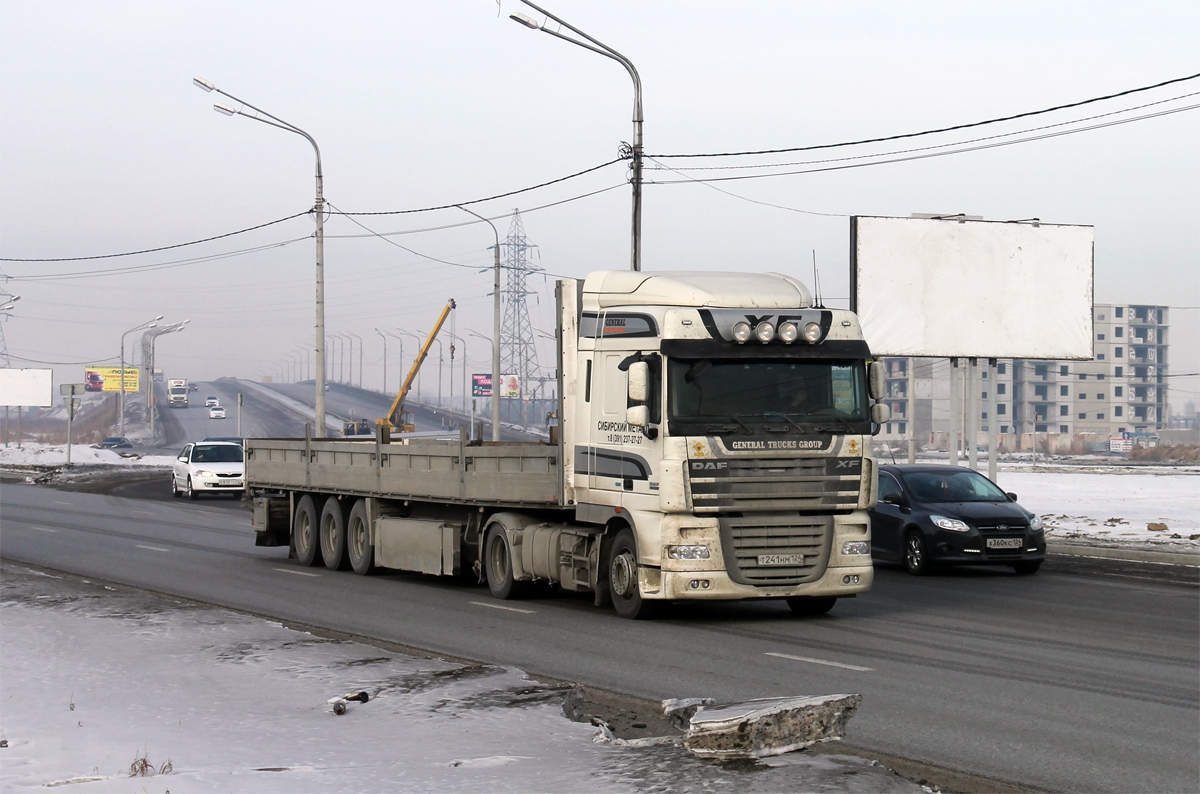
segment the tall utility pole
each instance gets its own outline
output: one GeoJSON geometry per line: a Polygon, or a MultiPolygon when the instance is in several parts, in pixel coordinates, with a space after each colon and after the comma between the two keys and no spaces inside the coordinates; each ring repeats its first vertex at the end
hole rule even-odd
{"type": "Polygon", "coordinates": [[[534,381],[540,376],[534,332],[527,305],[527,296],[534,294],[526,284],[528,276],[543,272],[542,268],[530,262],[530,252],[537,247],[528,243],[519,212],[515,209],[508,236],[500,245],[505,249],[507,281],[504,291],[504,314],[499,345],[501,356],[501,372],[519,376],[520,422],[527,426],[527,397],[531,396],[534,381]]]}

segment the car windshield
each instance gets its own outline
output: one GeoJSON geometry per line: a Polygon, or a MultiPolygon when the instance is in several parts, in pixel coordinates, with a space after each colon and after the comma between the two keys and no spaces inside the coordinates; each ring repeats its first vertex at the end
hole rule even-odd
{"type": "Polygon", "coordinates": [[[243,462],[243,451],[241,447],[233,444],[209,445],[200,444],[196,446],[193,452],[192,462],[222,463],[243,462]]]}
{"type": "Polygon", "coordinates": [[[670,418],[676,422],[691,423],[727,422],[731,420],[786,418],[792,422],[842,425],[869,421],[868,402],[865,386],[865,369],[862,361],[715,359],[689,360],[671,359],[668,368],[668,402],[670,418]]]}
{"type": "Polygon", "coordinates": [[[945,502],[985,502],[1008,501],[1006,494],[988,479],[971,470],[964,469],[959,471],[947,472],[905,472],[902,477],[917,501],[934,503],[945,502]]]}

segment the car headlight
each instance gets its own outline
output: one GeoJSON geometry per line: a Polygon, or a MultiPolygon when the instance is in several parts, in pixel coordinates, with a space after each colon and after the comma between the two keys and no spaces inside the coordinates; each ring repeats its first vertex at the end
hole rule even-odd
{"type": "Polygon", "coordinates": [[[212,477],[217,476],[213,472],[209,471],[202,470],[196,472],[196,475],[200,477],[212,477]]]}
{"type": "Polygon", "coordinates": [[[947,530],[961,532],[965,532],[970,531],[971,527],[961,520],[938,515],[931,515],[931,520],[937,527],[947,530]]]}
{"type": "Polygon", "coordinates": [[[668,558],[679,560],[704,560],[710,558],[710,551],[708,547],[703,545],[684,545],[680,546],[667,546],[666,551],[668,558]]]}
{"type": "Polygon", "coordinates": [[[842,555],[865,555],[870,554],[870,544],[865,541],[850,541],[843,544],[842,551],[842,555]]]}
{"type": "Polygon", "coordinates": [[[1037,515],[1033,515],[1030,520],[1030,527],[1031,531],[1043,531],[1044,527],[1043,521],[1041,517],[1037,515]]]}

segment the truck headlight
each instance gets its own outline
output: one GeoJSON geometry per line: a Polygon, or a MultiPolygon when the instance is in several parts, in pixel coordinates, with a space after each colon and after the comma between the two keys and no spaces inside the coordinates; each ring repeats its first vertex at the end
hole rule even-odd
{"type": "Polygon", "coordinates": [[[748,341],[751,336],[751,327],[747,322],[742,321],[735,324],[732,329],[732,335],[735,341],[742,343],[748,341]]]}
{"type": "Polygon", "coordinates": [[[793,342],[798,338],[799,330],[794,322],[788,321],[780,324],[778,331],[779,338],[784,342],[789,344],[793,342]]]}
{"type": "Polygon", "coordinates": [[[939,528],[952,531],[963,532],[970,531],[970,526],[960,520],[938,515],[933,515],[929,518],[939,528]]]}
{"type": "Polygon", "coordinates": [[[870,544],[865,541],[850,541],[843,544],[842,551],[842,555],[866,555],[870,554],[870,544]]]}
{"type": "Polygon", "coordinates": [[[770,342],[775,336],[775,330],[774,325],[767,321],[763,321],[758,324],[755,329],[755,335],[759,341],[766,343],[770,342]]]}
{"type": "Polygon", "coordinates": [[[802,331],[804,339],[810,343],[815,343],[820,340],[821,334],[820,324],[814,322],[810,322],[805,324],[802,331]]]}
{"type": "Polygon", "coordinates": [[[708,547],[703,545],[683,545],[679,546],[667,546],[666,553],[668,558],[678,560],[704,560],[710,558],[710,551],[708,547]]]}

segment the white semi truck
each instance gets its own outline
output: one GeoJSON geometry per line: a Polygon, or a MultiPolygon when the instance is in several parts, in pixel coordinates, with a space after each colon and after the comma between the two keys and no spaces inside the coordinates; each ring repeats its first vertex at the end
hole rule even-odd
{"type": "Polygon", "coordinates": [[[189,387],[187,379],[168,379],[167,383],[168,389],[168,403],[170,408],[184,408],[188,407],[188,399],[189,387]]]}
{"type": "Polygon", "coordinates": [[[559,420],[546,443],[470,441],[464,429],[458,440],[394,439],[382,429],[371,440],[246,439],[246,472],[259,546],[287,545],[302,563],[367,574],[377,566],[440,575],[473,575],[501,600],[527,595],[539,583],[592,594],[597,605],[611,604],[623,618],[645,618],[662,602],[692,600],[784,599],[799,614],[819,614],[871,587],[869,507],[876,501],[877,473],[869,438],[889,416],[882,398],[882,378],[852,312],[815,306],[804,284],[780,274],[607,271],[557,283],[559,420]]]}

